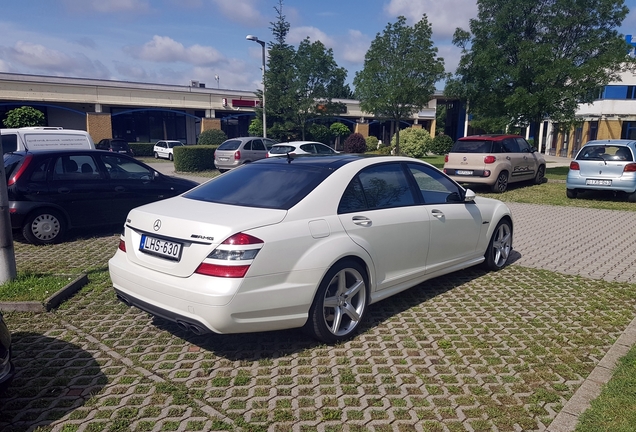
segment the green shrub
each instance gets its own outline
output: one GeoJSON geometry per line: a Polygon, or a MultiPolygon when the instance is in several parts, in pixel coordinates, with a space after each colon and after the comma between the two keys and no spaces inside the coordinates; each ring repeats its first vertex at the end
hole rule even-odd
{"type": "Polygon", "coordinates": [[[153,156],[154,143],[140,143],[135,142],[131,143],[128,143],[135,156],[141,157],[148,156],[153,156]]]}
{"type": "Polygon", "coordinates": [[[15,108],[7,112],[6,117],[3,121],[4,126],[8,128],[15,128],[26,127],[41,126],[45,126],[45,116],[41,111],[29,106],[24,106],[17,108],[15,108]]]}
{"type": "Polygon", "coordinates": [[[214,162],[214,153],[218,146],[208,145],[199,145],[197,146],[179,146],[174,148],[174,161],[175,171],[180,172],[191,172],[206,171],[215,169],[214,162]]]}
{"type": "Polygon", "coordinates": [[[345,152],[350,153],[365,153],[367,148],[366,142],[364,136],[359,133],[354,133],[349,135],[345,141],[344,146],[345,152]]]}
{"type": "Polygon", "coordinates": [[[391,153],[392,148],[389,146],[382,146],[378,149],[378,153],[381,155],[390,155],[391,153]]]}
{"type": "MultiPolygon", "coordinates": [[[[400,153],[415,158],[421,158],[428,155],[427,154],[430,150],[432,139],[428,131],[420,128],[407,128],[399,131],[400,143],[400,153]]],[[[391,141],[391,148],[395,148],[396,144],[396,136],[394,135],[391,141]]]]}
{"type": "Polygon", "coordinates": [[[438,134],[433,140],[430,148],[431,152],[432,152],[438,155],[444,155],[449,153],[454,143],[451,137],[447,135],[443,134],[438,134]]]}
{"type": "Polygon", "coordinates": [[[228,139],[226,134],[222,130],[214,129],[210,129],[202,132],[199,136],[197,144],[202,145],[219,145],[223,142],[228,139]]]}
{"type": "Polygon", "coordinates": [[[248,127],[248,132],[249,136],[260,137],[264,136],[263,135],[263,126],[262,119],[260,118],[253,118],[250,123],[248,127]]]}
{"type": "Polygon", "coordinates": [[[365,139],[367,148],[367,152],[373,151],[377,151],[379,141],[377,137],[373,136],[370,136],[365,139]]]}
{"type": "Polygon", "coordinates": [[[309,135],[312,140],[329,145],[332,138],[332,134],[331,130],[327,126],[319,124],[311,124],[308,129],[309,135]]]}

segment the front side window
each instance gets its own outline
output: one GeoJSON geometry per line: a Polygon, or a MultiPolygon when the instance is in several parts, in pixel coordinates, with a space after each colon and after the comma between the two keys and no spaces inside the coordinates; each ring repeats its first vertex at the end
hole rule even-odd
{"type": "Polygon", "coordinates": [[[462,201],[461,194],[462,190],[451,180],[438,171],[426,166],[415,164],[408,164],[408,167],[416,182],[424,204],[436,204],[462,201]]]}
{"type": "Polygon", "coordinates": [[[304,144],[300,146],[301,150],[306,151],[304,152],[315,154],[316,152],[315,148],[313,144],[304,144]]]}
{"type": "Polygon", "coordinates": [[[102,160],[111,179],[118,180],[138,180],[147,181],[154,178],[154,172],[144,166],[139,164],[133,160],[113,155],[102,156],[102,160]]]}
{"type": "Polygon", "coordinates": [[[261,139],[256,139],[252,141],[252,150],[256,150],[265,151],[265,147],[261,139]]]}
{"type": "Polygon", "coordinates": [[[521,152],[531,152],[531,150],[530,146],[525,139],[521,138],[517,138],[516,140],[518,145],[521,152]]]}
{"type": "Polygon", "coordinates": [[[325,145],[321,145],[317,144],[316,147],[317,153],[320,154],[333,154],[334,152],[331,148],[325,145]]]}
{"type": "Polygon", "coordinates": [[[519,145],[515,139],[511,138],[507,138],[502,141],[502,148],[504,152],[513,153],[519,153],[520,151],[519,145]]]}

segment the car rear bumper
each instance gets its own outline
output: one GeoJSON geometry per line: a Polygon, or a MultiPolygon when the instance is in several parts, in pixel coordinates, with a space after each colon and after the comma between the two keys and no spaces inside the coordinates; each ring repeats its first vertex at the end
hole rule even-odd
{"type": "Polygon", "coordinates": [[[595,177],[587,177],[570,172],[566,180],[566,189],[592,190],[623,191],[621,192],[632,193],[636,191],[636,173],[625,173],[620,177],[614,178],[597,176],[595,177]],[[587,180],[611,180],[611,185],[597,185],[587,184],[587,180]]]}
{"type": "Polygon", "coordinates": [[[235,168],[241,165],[240,161],[233,160],[229,161],[220,161],[215,159],[214,163],[217,169],[225,169],[227,170],[235,168]]]}
{"type": "Polygon", "coordinates": [[[183,327],[199,333],[213,332],[222,334],[266,331],[300,327],[306,322],[317,284],[323,273],[317,270],[293,272],[238,279],[217,278],[195,274],[185,278],[171,276],[148,269],[130,262],[124,252],[118,251],[109,262],[109,269],[113,286],[120,300],[154,315],[174,322],[183,327]],[[211,292],[211,283],[216,280],[224,286],[225,296],[220,297],[211,292]],[[227,283],[236,285],[232,293],[227,290],[227,283]]]}

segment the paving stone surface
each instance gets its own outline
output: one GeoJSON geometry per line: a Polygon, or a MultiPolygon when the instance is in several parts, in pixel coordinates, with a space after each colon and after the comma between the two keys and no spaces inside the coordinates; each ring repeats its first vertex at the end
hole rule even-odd
{"type": "Polygon", "coordinates": [[[260,431],[545,431],[633,319],[636,302],[635,270],[615,263],[622,270],[614,272],[604,256],[619,256],[619,248],[629,249],[633,260],[635,241],[624,240],[618,229],[606,229],[607,239],[597,229],[599,222],[621,224],[634,219],[634,213],[575,210],[533,205],[511,204],[515,219],[515,263],[496,274],[476,268],[440,277],[372,306],[361,334],[346,343],[327,347],[308,338],[298,330],[238,335],[197,336],[116,301],[105,266],[118,245],[118,229],[47,248],[15,243],[19,269],[38,269],[49,272],[88,271],[90,284],[51,314],[8,313],[6,317],[13,334],[17,377],[7,392],[0,396],[0,430],[81,431],[199,431],[233,430],[260,431]]]}

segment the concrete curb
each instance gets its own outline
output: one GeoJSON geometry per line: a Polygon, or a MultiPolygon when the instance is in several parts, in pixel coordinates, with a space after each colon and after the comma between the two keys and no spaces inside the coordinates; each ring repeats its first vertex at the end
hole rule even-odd
{"type": "Polygon", "coordinates": [[[11,301],[0,302],[0,311],[6,312],[10,312],[14,311],[19,312],[41,313],[50,311],[58,306],[65,300],[73,295],[88,283],[88,279],[87,274],[82,273],[75,279],[42,302],[34,301],[23,301],[9,302],[11,301]]]}
{"type": "Polygon", "coordinates": [[[603,387],[610,380],[619,359],[625,356],[636,343],[636,317],[628,326],[592,372],[566,404],[547,429],[547,432],[571,432],[575,430],[578,423],[579,416],[591,406],[591,401],[597,398],[601,393],[603,387]]]}

